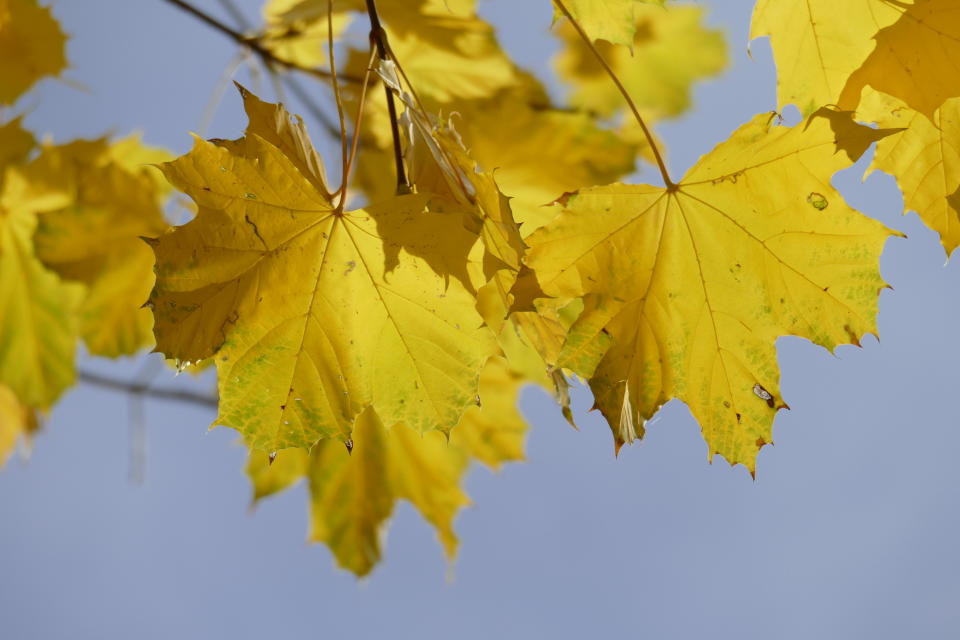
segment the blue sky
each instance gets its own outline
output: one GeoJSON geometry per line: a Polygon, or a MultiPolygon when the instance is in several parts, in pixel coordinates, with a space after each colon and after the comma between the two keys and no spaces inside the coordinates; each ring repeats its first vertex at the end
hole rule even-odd
{"type": "MultiPolygon", "coordinates": [[[[350,637],[561,638],[635,636],[658,638],[954,638],[960,625],[959,467],[960,425],[956,411],[960,266],[946,262],[935,236],[912,215],[900,216],[902,201],[890,178],[876,174],[862,183],[863,163],[834,179],[853,206],[910,236],[889,241],[882,260],[882,274],[895,289],[881,294],[880,339],[831,353],[794,337],[778,342],[783,394],[792,407],[775,421],[775,445],[761,451],[757,480],[719,460],[711,466],[697,425],[679,402],[666,406],[643,442],[613,458],[610,435],[581,392],[574,397],[581,431],[570,430],[544,394],[530,390],[520,404],[532,426],[528,461],[495,474],[476,468],[466,482],[474,503],[456,521],[463,546],[450,578],[435,535],[408,505],[400,507],[388,533],[385,562],[364,582],[336,569],[325,547],[305,544],[307,495],[301,486],[250,510],[243,451],[229,429],[206,430],[212,412],[152,401],[146,404],[148,448],[143,485],[129,482],[131,434],[125,397],[95,388],[78,386],[54,411],[28,462],[12,459],[0,477],[0,638],[23,639],[350,637]]],[[[142,129],[147,142],[186,152],[212,89],[235,52],[234,46],[159,0],[59,0],[54,11],[71,34],[69,83],[47,82],[24,102],[30,127],[60,140],[142,129]]],[[[695,110],[657,130],[666,142],[674,176],[754,114],[774,107],[774,77],[768,44],[760,40],[746,56],[750,0],[714,0],[711,21],[727,33],[734,64],[725,75],[697,87],[695,110]]],[[[503,41],[523,63],[543,71],[555,45],[547,32],[551,12],[547,0],[482,0],[483,12],[498,24],[503,41]]],[[[237,96],[228,91],[208,134],[235,138],[245,125],[237,96]]],[[[84,366],[107,372],[136,371],[137,363],[87,362],[84,366]]],[[[258,2],[240,3],[254,16],[258,2]]],[[[197,3],[216,12],[216,0],[197,3]]]]}

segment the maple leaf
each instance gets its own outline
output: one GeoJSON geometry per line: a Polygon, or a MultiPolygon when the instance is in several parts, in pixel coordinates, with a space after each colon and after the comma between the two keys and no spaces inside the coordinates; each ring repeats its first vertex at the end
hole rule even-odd
{"type": "Polygon", "coordinates": [[[612,181],[631,172],[639,145],[624,141],[614,133],[601,129],[588,114],[557,109],[546,103],[535,104],[526,95],[540,88],[538,84],[522,93],[510,88],[488,99],[458,102],[453,108],[457,115],[453,121],[466,149],[482,170],[494,173],[498,187],[510,200],[510,206],[525,236],[556,214],[547,205],[566,193],[583,187],[612,181]]]}
{"type": "MultiPolygon", "coordinates": [[[[392,57],[396,58],[420,94],[444,102],[460,98],[479,98],[516,83],[514,65],[498,45],[492,27],[475,14],[475,0],[382,0],[376,3],[378,14],[387,33],[392,57]]],[[[292,38],[291,43],[298,49],[327,39],[328,0],[302,0],[291,5],[291,0],[274,1],[268,9],[271,22],[287,25],[287,29],[304,36],[292,38]]],[[[343,0],[334,3],[335,28],[339,29],[351,13],[367,11],[365,0],[343,0]]],[[[363,76],[369,53],[354,51],[346,72],[356,77],[363,76]]],[[[288,46],[283,57],[313,67],[323,58],[322,54],[302,54],[288,46]]],[[[278,43],[283,41],[275,37],[268,42],[278,43]]]]}
{"type": "Polygon", "coordinates": [[[753,13],[750,39],[769,35],[778,73],[777,97],[779,109],[788,104],[795,104],[805,117],[824,105],[836,104],[850,77],[867,59],[876,46],[872,36],[902,17],[906,2],[891,2],[879,0],[758,0],[753,13]]]}
{"type": "Polygon", "coordinates": [[[11,104],[43,76],[59,74],[66,66],[65,47],[66,38],[48,7],[40,7],[35,0],[0,0],[0,59],[7,62],[0,67],[0,104],[11,104]]]}
{"type": "MultiPolygon", "coordinates": [[[[276,131],[253,119],[245,137],[237,141],[196,142],[191,153],[161,167],[172,184],[192,197],[200,209],[195,220],[156,240],[157,283],[151,297],[158,349],[169,357],[190,361],[216,356],[221,404],[216,422],[239,430],[252,447],[270,451],[290,447],[310,447],[324,437],[348,438],[358,415],[371,405],[386,426],[402,423],[418,431],[451,429],[476,397],[478,371],[496,347],[474,306],[474,297],[463,282],[434,270],[434,266],[457,262],[456,248],[477,242],[457,217],[424,211],[425,196],[400,196],[358,211],[339,212],[287,154],[269,141],[276,131]]],[[[264,105],[248,93],[244,99],[248,111],[264,105]]]]}
{"type": "Polygon", "coordinates": [[[903,14],[896,22],[880,30],[875,36],[876,46],[870,55],[852,75],[845,87],[838,103],[843,108],[855,108],[859,101],[863,87],[868,85],[877,90],[898,98],[915,110],[932,119],[935,112],[946,99],[960,95],[960,7],[955,0],[914,0],[912,5],[905,3],[895,5],[903,14]]]}
{"type": "Polygon", "coordinates": [[[480,388],[481,406],[472,406],[452,433],[449,443],[437,431],[421,435],[401,425],[386,430],[373,412],[365,411],[357,420],[350,451],[339,442],[322,441],[309,453],[297,449],[280,451],[271,463],[266,453],[252,452],[247,467],[257,500],[282,490],[307,477],[310,494],[310,540],[327,544],[340,566],[360,575],[368,574],[381,558],[382,534],[398,498],[411,502],[436,529],[448,557],[455,553],[457,541],[453,528],[454,515],[469,501],[459,485],[471,460],[477,460],[496,470],[504,462],[522,459],[526,425],[516,408],[517,393],[523,378],[511,371],[502,358],[493,358],[481,373],[480,388]]]}
{"type": "MultiPolygon", "coordinates": [[[[474,256],[464,256],[468,271],[473,271],[473,280],[487,283],[478,289],[476,306],[487,324],[496,334],[501,351],[528,379],[553,390],[565,417],[572,424],[567,381],[562,374],[546,364],[560,347],[565,328],[554,306],[517,303],[511,289],[523,290],[523,284],[517,285],[517,279],[524,271],[521,259],[527,249],[513,215],[511,201],[519,201],[502,193],[491,171],[483,170],[450,122],[445,123],[423,111],[403,93],[406,110],[405,117],[415,125],[407,149],[413,188],[432,192],[431,207],[436,211],[458,211],[482,239],[485,254],[481,262],[474,256]]],[[[530,173],[524,166],[536,164],[533,153],[518,153],[514,163],[508,163],[507,171],[512,173],[510,166],[521,174],[530,173]]],[[[587,174],[609,170],[609,163],[598,163],[597,167],[571,169],[571,175],[558,179],[562,182],[576,180],[587,174]]],[[[564,137],[562,128],[540,136],[543,143],[552,143],[558,151],[571,141],[564,137]]],[[[538,84],[529,80],[520,95],[527,93],[527,100],[538,94],[538,84]]],[[[399,90],[399,80],[384,74],[391,86],[399,90]]],[[[492,112],[474,105],[469,113],[492,112]]],[[[530,128],[515,132],[518,136],[531,133],[530,128]]],[[[612,148],[630,149],[628,145],[610,144],[612,148]]],[[[484,138],[483,132],[475,128],[478,141],[484,138]]],[[[542,222],[526,221],[530,227],[542,222]]],[[[540,146],[541,153],[550,146],[540,146]]]]}
{"type": "MultiPolygon", "coordinates": [[[[636,33],[631,41],[632,50],[602,42],[597,43],[596,48],[614,71],[638,106],[655,118],[676,116],[690,106],[690,88],[696,80],[720,73],[727,64],[726,42],[720,31],[703,27],[704,8],[695,6],[677,6],[667,10],[653,6],[639,5],[634,8],[636,33]]],[[[572,105],[608,117],[625,107],[623,98],[604,70],[571,25],[565,23],[558,31],[565,47],[554,60],[554,66],[561,77],[573,87],[569,99],[572,105]]]]}
{"type": "MultiPolygon", "coordinates": [[[[604,40],[610,43],[634,47],[638,19],[645,8],[643,5],[653,5],[662,6],[666,0],[564,0],[565,6],[590,37],[595,40],[604,40]]],[[[563,17],[563,13],[555,7],[554,22],[563,17]]]]}
{"type": "Polygon", "coordinates": [[[904,195],[905,210],[914,210],[928,226],[938,232],[942,244],[948,255],[960,244],[960,145],[960,98],[952,98],[943,103],[932,118],[910,108],[900,99],[866,88],[857,111],[858,120],[877,123],[882,128],[905,128],[900,135],[879,141],[869,171],[880,170],[894,176],[904,195]]]}
{"type": "Polygon", "coordinates": [[[300,116],[290,114],[282,105],[263,102],[236,82],[236,87],[240,93],[248,119],[247,134],[258,135],[282,152],[289,161],[293,163],[302,176],[308,180],[313,188],[327,201],[332,197],[326,185],[326,178],[322,160],[310,141],[305,124],[300,116]]]}
{"type": "Polygon", "coordinates": [[[84,283],[88,287],[80,312],[81,334],[91,354],[112,357],[131,354],[152,343],[152,313],[143,307],[153,286],[153,252],[140,238],[160,235],[167,229],[160,205],[169,190],[145,164],[169,159],[166,152],[145,147],[134,137],[111,145],[106,140],[76,141],[66,145],[44,147],[26,171],[31,181],[65,197],[65,206],[42,211],[34,238],[37,254],[44,264],[65,279],[84,283]]]}
{"type": "MultiPolygon", "coordinates": [[[[327,2],[308,3],[301,0],[269,0],[262,8],[265,26],[260,37],[261,44],[279,58],[305,68],[314,68],[327,63],[328,39],[330,34],[327,18],[327,2]]],[[[335,39],[341,36],[350,26],[353,17],[347,8],[339,8],[334,11],[332,17],[333,35],[335,39]]]]}
{"type": "Polygon", "coordinates": [[[33,236],[37,223],[37,213],[65,206],[65,200],[61,194],[50,192],[29,182],[18,169],[8,166],[0,175],[0,382],[9,387],[23,405],[33,408],[49,408],[74,380],[75,347],[78,334],[77,312],[85,292],[83,285],[63,282],[55,273],[44,266],[34,252],[33,236]]]}
{"type": "Polygon", "coordinates": [[[15,449],[18,442],[22,439],[27,439],[38,427],[35,411],[22,404],[10,388],[0,382],[0,467],[1,469],[15,449]]]}
{"type": "Polygon", "coordinates": [[[22,127],[22,116],[0,126],[0,173],[8,165],[22,163],[35,146],[35,141],[33,135],[22,127]]]}
{"type": "Polygon", "coordinates": [[[796,128],[770,126],[774,115],[759,115],[698,162],[677,186],[615,185],[583,190],[568,199],[564,213],[528,238],[528,261],[545,293],[560,297],[584,296],[584,311],[570,329],[558,364],[589,378],[596,402],[612,427],[617,446],[643,435],[643,425],[665,401],[675,397],[685,401],[701,425],[710,451],[754,470],[757,450],[771,439],[773,415],[785,405],[780,395],[774,341],[781,335],[798,335],[830,349],[876,330],[877,296],[884,284],[878,271],[879,255],[890,230],[850,209],[830,184],[832,174],[857,159],[872,142],[893,133],[854,124],[849,113],[823,109],[796,128]]]}
{"type": "Polygon", "coordinates": [[[500,89],[516,84],[517,80],[513,64],[500,48],[494,36],[493,28],[487,22],[475,17],[439,16],[417,16],[403,9],[394,15],[388,11],[383,12],[392,54],[403,68],[406,75],[419,94],[429,96],[441,102],[449,102],[455,99],[484,98],[500,89]]]}

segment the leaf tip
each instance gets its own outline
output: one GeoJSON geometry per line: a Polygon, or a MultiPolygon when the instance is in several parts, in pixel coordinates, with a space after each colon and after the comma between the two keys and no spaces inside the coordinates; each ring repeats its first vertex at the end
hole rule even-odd
{"type": "Polygon", "coordinates": [[[622,439],[616,438],[614,444],[614,452],[615,458],[619,459],[619,454],[622,448],[625,443],[622,439]]]}

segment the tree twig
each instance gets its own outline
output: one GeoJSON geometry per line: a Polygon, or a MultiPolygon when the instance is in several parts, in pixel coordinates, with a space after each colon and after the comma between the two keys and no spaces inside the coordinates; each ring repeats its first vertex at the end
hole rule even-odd
{"type": "Polygon", "coordinates": [[[155,388],[143,383],[129,382],[112,378],[88,371],[81,370],[77,373],[79,381],[109,389],[121,391],[132,394],[146,396],[157,399],[184,402],[201,406],[215,408],[219,402],[215,396],[190,391],[165,388],[155,388]]]}
{"type": "MultiPolygon", "coordinates": [[[[331,136],[335,137],[339,135],[337,127],[313,100],[309,92],[300,83],[297,77],[291,74],[280,75],[281,82],[294,96],[302,102],[304,107],[311,115],[331,136]]],[[[232,0],[219,0],[219,3],[241,29],[247,31],[251,30],[251,25],[242,12],[232,0]]],[[[269,65],[265,65],[269,73],[278,74],[276,69],[269,65]]]]}
{"type": "MultiPolygon", "coordinates": [[[[246,36],[184,0],[163,0],[200,20],[208,26],[232,39],[239,44],[248,47],[255,53],[268,65],[273,64],[289,70],[294,70],[325,80],[330,80],[330,74],[320,69],[309,67],[305,67],[294,62],[277,57],[272,51],[263,45],[259,38],[246,36]]],[[[340,75],[339,79],[351,82],[360,82],[360,78],[350,75],[340,75]]]]}
{"type": "MultiPolygon", "coordinates": [[[[409,192],[410,188],[405,172],[396,106],[392,89],[384,82],[389,117],[391,125],[391,132],[393,137],[394,157],[397,176],[397,190],[401,193],[409,192]]],[[[371,27],[370,37],[372,44],[376,47],[377,55],[380,61],[385,61],[389,59],[388,48],[386,41],[386,34],[381,24],[374,0],[366,0],[366,5],[371,27]]]]}

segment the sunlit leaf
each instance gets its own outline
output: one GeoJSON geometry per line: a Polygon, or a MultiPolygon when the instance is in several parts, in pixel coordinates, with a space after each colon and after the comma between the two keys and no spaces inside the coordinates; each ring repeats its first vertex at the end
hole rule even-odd
{"type": "Polygon", "coordinates": [[[446,263],[445,252],[455,261],[459,247],[477,242],[457,217],[424,211],[425,198],[418,195],[397,197],[362,210],[340,213],[304,175],[293,160],[250,126],[244,139],[216,144],[197,140],[192,152],[162,167],[169,180],[195,200],[200,210],[195,220],[156,241],[158,281],[152,297],[158,350],[184,362],[215,356],[219,372],[220,408],[216,423],[239,429],[251,446],[268,451],[289,447],[310,447],[324,437],[348,438],[358,415],[371,405],[386,426],[402,423],[418,431],[451,429],[476,397],[477,373],[495,349],[493,337],[474,308],[474,299],[464,283],[433,268],[446,263]]]}
{"type": "Polygon", "coordinates": [[[855,125],[847,113],[822,110],[804,124],[793,128],[771,126],[772,115],[759,115],[697,163],[675,188],[620,184],[583,190],[568,199],[564,213],[529,237],[528,263],[536,272],[544,293],[560,297],[584,296],[584,310],[570,330],[558,364],[589,378],[596,403],[611,425],[617,446],[643,435],[645,422],[671,397],[685,401],[701,425],[710,450],[753,470],[758,448],[772,440],[773,415],[785,405],[780,393],[774,340],[783,335],[800,335],[828,348],[858,340],[864,333],[875,333],[878,291],[885,286],[878,269],[879,255],[890,230],[850,209],[830,184],[832,174],[858,158],[872,142],[892,133],[855,125]]]}
{"type": "Polygon", "coordinates": [[[915,110],[932,119],[936,110],[949,98],[960,96],[960,5],[954,0],[916,0],[912,3],[887,2],[903,14],[893,24],[885,25],[874,37],[876,45],[861,67],[851,76],[838,102],[844,108],[855,108],[859,101],[862,88],[869,85],[874,89],[896,97],[915,110]]]}
{"type": "Polygon", "coordinates": [[[944,248],[949,255],[960,243],[960,136],[960,98],[949,99],[935,112],[932,120],[925,115],[915,111],[899,100],[868,88],[865,92],[857,113],[859,119],[875,123],[884,128],[905,127],[900,135],[880,140],[870,168],[893,175],[904,194],[905,208],[917,212],[925,223],[939,233],[944,248]]]}
{"type": "Polygon", "coordinates": [[[882,0],[759,0],[754,9],[750,38],[770,36],[778,74],[778,107],[795,104],[805,116],[824,105],[836,104],[851,75],[868,57],[875,48],[874,36],[879,30],[896,22],[903,14],[903,7],[911,2],[890,2],[882,0]]]}
{"type": "Polygon", "coordinates": [[[526,425],[516,409],[517,392],[523,380],[500,359],[493,359],[481,374],[480,395],[483,405],[470,408],[454,431],[449,442],[438,432],[419,434],[402,425],[386,430],[370,410],[359,415],[349,448],[340,442],[324,440],[309,453],[296,449],[280,451],[273,460],[263,452],[253,452],[247,466],[257,499],[276,493],[306,477],[310,494],[310,540],[327,544],[340,566],[362,576],[370,572],[381,558],[384,532],[397,500],[408,500],[435,529],[448,556],[455,554],[457,543],[452,519],[469,500],[459,485],[472,459],[498,469],[502,463],[522,459],[526,425]]]}

